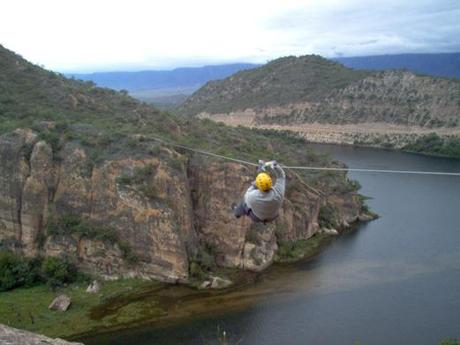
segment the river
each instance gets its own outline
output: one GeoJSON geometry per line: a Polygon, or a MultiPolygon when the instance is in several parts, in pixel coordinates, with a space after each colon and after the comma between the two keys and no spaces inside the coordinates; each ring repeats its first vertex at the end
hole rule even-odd
{"type": "MultiPolygon", "coordinates": [[[[329,247],[313,260],[293,265],[272,267],[252,285],[218,298],[207,295],[193,302],[202,308],[188,308],[189,316],[178,322],[146,325],[136,328],[91,336],[80,340],[88,344],[135,344],[139,345],[182,344],[214,344],[218,329],[226,330],[230,344],[274,344],[366,344],[438,344],[442,339],[450,337],[460,338],[460,177],[369,173],[350,173],[350,176],[362,183],[361,193],[373,198],[367,201],[372,210],[379,214],[381,218],[360,226],[358,230],[336,238],[329,247]]],[[[311,145],[354,168],[388,169],[460,172],[460,161],[382,150],[326,145],[311,145]]],[[[177,303],[176,308],[187,308],[187,304],[177,303]]]]}

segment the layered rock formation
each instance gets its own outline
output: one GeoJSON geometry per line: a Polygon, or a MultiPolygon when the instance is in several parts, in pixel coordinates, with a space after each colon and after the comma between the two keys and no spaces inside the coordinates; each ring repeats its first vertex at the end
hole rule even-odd
{"type": "Polygon", "coordinates": [[[66,256],[77,264],[81,270],[109,279],[124,277],[152,278],[172,282],[187,282],[189,278],[189,262],[200,248],[211,248],[219,266],[260,271],[271,264],[277,248],[277,240],[295,241],[309,238],[319,230],[318,217],[320,207],[326,202],[336,205],[343,226],[357,220],[361,212],[361,203],[355,191],[327,196],[310,188],[297,177],[288,175],[290,185],[295,186],[288,194],[279,219],[268,226],[256,230],[248,219],[235,220],[230,210],[231,203],[239,199],[254,175],[252,169],[236,163],[223,163],[196,155],[188,157],[163,146],[160,153],[133,158],[120,157],[93,164],[85,147],[73,141],[66,142],[57,156],[51,146],[30,130],[17,130],[0,138],[0,242],[2,246],[30,256],[66,256]],[[70,216],[79,218],[96,229],[63,233],[54,231],[51,225],[57,219],[70,216]],[[99,232],[109,228],[116,236],[108,237],[99,232]],[[142,180],[135,183],[131,181],[141,171],[142,180]],[[250,231],[255,231],[257,238],[247,238],[250,231]]]}

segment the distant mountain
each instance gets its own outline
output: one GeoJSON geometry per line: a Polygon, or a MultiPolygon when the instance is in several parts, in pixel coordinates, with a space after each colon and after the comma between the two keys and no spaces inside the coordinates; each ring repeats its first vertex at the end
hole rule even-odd
{"type": "Polygon", "coordinates": [[[192,68],[179,68],[172,70],[152,70],[132,72],[102,72],[87,74],[67,74],[66,76],[84,80],[90,80],[102,87],[106,87],[118,90],[124,89],[130,92],[161,89],[171,89],[175,88],[179,89],[190,88],[196,89],[203,85],[210,80],[223,79],[241,70],[257,67],[258,65],[243,63],[234,63],[236,64],[217,65],[192,68]]]}
{"type": "Polygon", "coordinates": [[[333,90],[342,88],[353,82],[362,79],[371,73],[364,71],[353,71],[336,62],[325,59],[317,55],[307,55],[309,56],[296,57],[290,56],[277,59],[257,68],[245,71],[241,71],[224,80],[211,81],[195,93],[184,103],[182,110],[186,113],[195,114],[203,111],[213,113],[220,113],[250,108],[261,109],[265,107],[280,106],[300,102],[317,102],[333,90]]]}
{"type": "Polygon", "coordinates": [[[378,70],[399,69],[405,69],[417,73],[445,77],[460,78],[460,53],[438,53],[436,54],[409,54],[387,55],[372,56],[352,57],[346,57],[331,59],[341,63],[348,67],[356,69],[378,70]]]}
{"type": "Polygon", "coordinates": [[[377,122],[401,125],[429,127],[456,127],[460,125],[459,113],[460,109],[460,81],[427,76],[416,75],[406,71],[386,71],[380,72],[353,70],[333,61],[314,55],[280,58],[258,68],[240,72],[224,80],[209,82],[186,100],[181,109],[183,113],[192,115],[200,113],[217,114],[221,115],[238,112],[248,114],[256,124],[298,124],[302,123],[353,124],[369,122],[377,122]]]}

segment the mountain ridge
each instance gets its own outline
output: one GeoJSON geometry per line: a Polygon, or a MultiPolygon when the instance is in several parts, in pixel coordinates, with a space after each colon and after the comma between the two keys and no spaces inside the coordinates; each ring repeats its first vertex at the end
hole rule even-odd
{"type": "Polygon", "coordinates": [[[448,78],[460,78],[460,53],[431,53],[421,54],[414,53],[410,54],[395,54],[377,55],[350,57],[345,57],[333,58],[332,60],[339,62],[350,68],[358,69],[373,70],[406,69],[415,73],[448,78]]]}

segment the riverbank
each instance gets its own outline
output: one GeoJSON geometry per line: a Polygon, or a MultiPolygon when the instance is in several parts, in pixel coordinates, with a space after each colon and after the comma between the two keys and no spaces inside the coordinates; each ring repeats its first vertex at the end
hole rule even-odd
{"type": "Polygon", "coordinates": [[[27,288],[22,288],[0,293],[0,323],[53,337],[75,339],[88,335],[132,327],[154,322],[159,326],[187,319],[192,315],[207,315],[245,308],[261,297],[266,296],[276,291],[270,289],[258,290],[255,286],[267,274],[294,270],[294,266],[286,263],[297,261],[306,262],[320,253],[333,240],[332,236],[323,233],[316,235],[292,248],[283,248],[275,261],[281,263],[270,268],[265,272],[257,273],[238,271],[224,272],[235,282],[232,287],[221,290],[204,290],[184,285],[173,285],[159,282],[130,279],[103,282],[100,292],[93,294],[86,292],[87,284],[77,283],[52,291],[46,284],[27,288]],[[67,294],[72,300],[71,306],[67,312],[49,311],[48,306],[54,298],[61,294],[67,294]]]}
{"type": "MultiPolygon", "coordinates": [[[[9,291],[0,293],[0,323],[13,327],[23,329],[53,337],[67,338],[73,335],[111,326],[137,317],[138,311],[132,306],[128,307],[113,317],[108,318],[94,319],[91,314],[92,309],[103,305],[110,304],[113,299],[128,295],[135,295],[147,290],[163,287],[165,284],[144,281],[136,279],[126,279],[128,280],[108,281],[104,282],[99,293],[86,293],[87,284],[75,284],[53,291],[47,285],[40,285],[28,288],[19,288],[9,291]],[[71,298],[72,304],[66,312],[52,311],[48,309],[49,304],[60,294],[66,294],[71,298]]],[[[156,315],[155,313],[161,314],[160,310],[152,308],[151,313],[156,315]]]]}
{"type": "Polygon", "coordinates": [[[450,128],[429,128],[381,123],[341,124],[308,123],[289,125],[258,123],[258,118],[253,114],[235,112],[230,114],[210,114],[202,113],[197,117],[209,119],[231,126],[240,126],[278,131],[282,132],[286,131],[294,133],[313,143],[324,144],[347,145],[376,148],[390,149],[433,156],[460,159],[460,129],[456,127],[450,128]]]}

